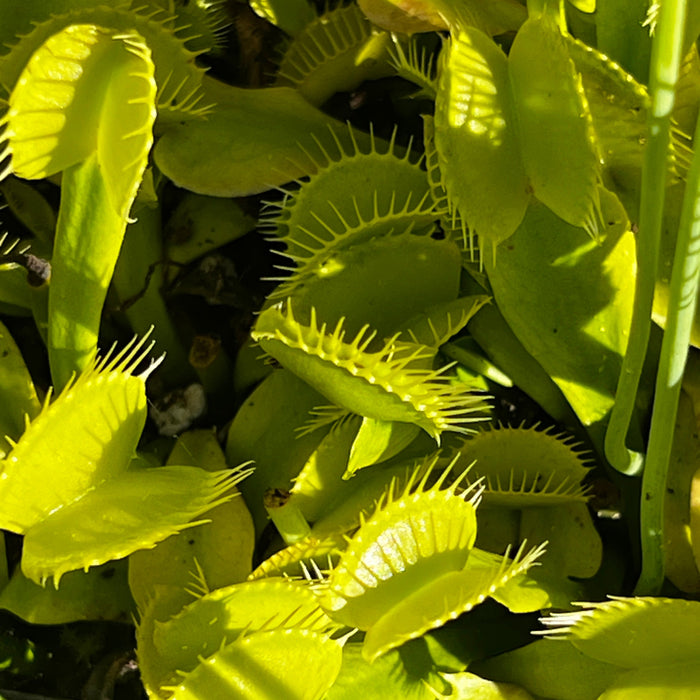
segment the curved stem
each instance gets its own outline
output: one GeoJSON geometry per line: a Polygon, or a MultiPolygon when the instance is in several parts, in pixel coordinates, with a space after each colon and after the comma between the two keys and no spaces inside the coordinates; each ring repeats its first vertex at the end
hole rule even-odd
{"type": "Polygon", "coordinates": [[[637,245],[637,273],[633,314],[627,351],[623,361],[614,404],[605,438],[605,455],[614,468],[627,476],[639,475],[644,467],[644,455],[627,448],[626,439],[633,413],[638,388],[649,340],[654,289],[658,265],[660,238],[666,186],[668,151],[670,140],[671,114],[681,58],[686,0],[667,0],[662,5],[653,44],[650,71],[651,104],[648,123],[648,138],[642,175],[641,199],[637,245]]]}
{"type": "MultiPolygon", "coordinates": [[[[671,279],[668,312],[658,371],[646,466],[642,484],[641,521],[642,553],[642,569],[636,590],[638,594],[658,593],[664,578],[664,515],[663,511],[667,475],[683,374],[685,367],[693,322],[700,279],[700,154],[696,151],[693,158],[687,180],[677,240],[671,279]]],[[[695,134],[695,144],[700,143],[700,119],[695,134]]]]}

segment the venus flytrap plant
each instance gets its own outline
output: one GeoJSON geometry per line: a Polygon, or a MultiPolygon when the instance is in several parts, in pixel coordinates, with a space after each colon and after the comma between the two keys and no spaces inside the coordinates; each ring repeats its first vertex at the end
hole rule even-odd
{"type": "Polygon", "coordinates": [[[444,185],[451,209],[457,212],[469,228],[470,235],[480,235],[482,247],[487,242],[494,246],[511,235],[522,221],[532,193],[569,224],[583,227],[593,236],[597,235],[601,220],[599,190],[601,186],[600,157],[592,124],[592,118],[581,80],[569,55],[557,10],[534,12],[519,30],[508,57],[487,35],[474,26],[459,26],[450,39],[441,63],[436,101],[435,140],[444,185]],[[571,157],[564,166],[558,156],[565,142],[571,157]],[[471,182],[464,179],[464,171],[471,173],[471,182]],[[556,99],[558,106],[553,108],[552,99],[556,99]],[[479,164],[468,168],[467,163],[479,164]]]}
{"type": "Polygon", "coordinates": [[[512,101],[508,83],[508,62],[504,53],[486,34],[473,27],[466,27],[450,38],[441,55],[435,109],[434,136],[439,165],[451,212],[458,215],[472,235],[478,234],[482,247],[488,241],[493,246],[511,235],[523,218],[530,197],[527,176],[520,154],[519,138],[515,130],[512,101]]]}
{"type": "Polygon", "coordinates": [[[419,481],[415,477],[409,480],[402,492],[397,493],[395,484],[390,485],[371,516],[364,519],[320,589],[321,602],[331,618],[366,631],[363,653],[366,659],[371,660],[399,645],[445,623],[482,602],[489,595],[499,598],[499,589],[507,588],[509,581],[525,572],[543,552],[543,546],[526,553],[522,547],[513,561],[473,550],[476,533],[476,510],[481,494],[479,485],[468,487],[457,494],[463,474],[446,488],[442,487],[450,470],[445,470],[432,487],[427,487],[428,471],[419,481]]]}
{"type": "Polygon", "coordinates": [[[700,671],[697,656],[698,647],[697,628],[693,623],[700,609],[697,602],[672,599],[638,597],[629,599],[619,598],[596,604],[580,604],[583,610],[567,614],[555,614],[542,620],[547,629],[545,633],[551,639],[566,639],[587,657],[620,667],[619,675],[601,697],[635,697],[644,698],[681,696],[687,693],[689,698],[696,689],[700,671]]]}
{"type": "MultiPolygon", "coordinates": [[[[206,77],[195,61],[203,51],[220,51],[222,21],[218,2],[119,2],[107,8],[88,0],[61,0],[47,16],[44,3],[27,2],[10,25],[21,37],[0,60],[0,78],[10,102],[4,119],[9,171],[33,179],[64,172],[54,265],[59,275],[85,276],[73,293],[106,292],[112,272],[99,266],[118,250],[127,217],[141,217],[153,240],[124,245],[112,296],[129,297],[161,256],[158,206],[166,214],[173,183],[188,190],[171,221],[196,218],[196,242],[175,254],[180,263],[233,242],[242,231],[237,202],[221,199],[266,193],[258,226],[284,260],[252,327],[255,346],[240,354],[237,410],[225,438],[228,465],[255,459],[256,471],[241,483],[243,499],[229,500],[244,468],[227,469],[213,433],[182,434],[166,467],[148,467],[136,451],[145,420],[144,375],[134,375],[143,347],[94,363],[41,410],[15,346],[0,341],[14,363],[0,366],[8,396],[35,417],[22,436],[17,414],[0,416],[15,443],[0,472],[1,525],[24,535],[23,570],[35,580],[64,577],[44,621],[63,594],[77,619],[94,613],[75,605],[72,590],[95,590],[80,569],[129,555],[129,583],[139,611],[137,659],[149,698],[201,700],[217,697],[353,699],[363,694],[425,698],[475,694],[579,700],[638,697],[672,686],[678,671],[691,689],[698,673],[674,635],[679,615],[695,616],[692,606],[657,598],[598,604],[556,619],[569,628],[570,641],[542,640],[501,657],[483,659],[525,641],[534,622],[525,614],[621,590],[602,563],[601,540],[589,511],[590,460],[561,431],[585,429],[601,451],[628,343],[635,280],[637,181],[658,106],[657,91],[621,67],[625,53],[603,54],[609,28],[588,1],[564,10],[564,2],[404,0],[364,0],[318,12],[310,1],[253,0],[249,6],[288,35],[271,88],[248,89],[206,77]],[[423,137],[400,147],[405,119],[386,142],[323,113],[348,99],[325,100],[371,76],[399,75],[419,86],[422,106],[435,99],[435,117],[425,115],[423,137]],[[560,425],[546,430],[482,426],[492,411],[510,411],[521,399],[512,384],[530,394],[560,425]],[[33,116],[47,69],[61,73],[60,91],[43,90],[51,119],[33,116]],[[83,239],[86,227],[101,231],[113,232],[103,252],[83,239]],[[649,628],[669,643],[662,654],[637,642],[649,628]],[[441,44],[400,34],[450,32],[441,44]]],[[[663,460],[647,473],[643,581],[659,583],[660,502],[667,487],[669,576],[692,595],[697,583],[693,455],[666,483],[663,460]]],[[[678,278],[665,316],[670,345],[664,349],[649,455],[666,452],[673,396],[688,338],[676,334],[678,278]]],[[[693,209],[696,174],[688,139],[672,125],[654,163],[673,186],[688,178],[684,232],[693,209]]],[[[52,293],[53,341],[60,313],[89,330],[62,329],[69,343],[94,348],[103,298],[64,300],[52,293]]],[[[44,589],[15,575],[0,599],[27,616],[44,589]]],[[[686,401],[673,455],[680,460],[695,418],[686,401]]],[[[0,269],[0,299],[26,315],[35,304],[28,296],[4,294],[0,269]]],[[[676,245],[687,272],[695,267],[690,244],[681,236],[676,245]]],[[[234,241],[235,267],[247,272],[247,241],[234,241]]],[[[236,28],[257,21],[235,5],[236,28]]],[[[698,104],[690,89],[685,92],[685,121],[698,104]]],[[[364,97],[397,81],[359,87],[364,97]]],[[[124,561],[112,594],[125,591],[124,561]]],[[[665,221],[674,221],[676,189],[665,221]]],[[[78,360],[55,371],[67,376],[78,360]]]]}
{"type": "Polygon", "coordinates": [[[467,477],[468,484],[480,478],[484,487],[482,508],[485,514],[479,529],[479,546],[490,551],[500,551],[514,541],[548,540],[547,554],[533,576],[550,595],[550,605],[567,607],[572,596],[577,596],[576,585],[569,578],[588,579],[596,574],[602,562],[603,547],[587,505],[589,490],[585,483],[592,463],[591,456],[585,454],[570,436],[556,435],[552,429],[493,427],[463,441],[455,465],[457,470],[470,463],[475,462],[467,477]]]}
{"type": "Polygon", "coordinates": [[[286,296],[306,270],[313,274],[335,250],[343,250],[367,240],[390,234],[398,235],[410,228],[417,233],[431,229],[435,216],[435,207],[429,196],[428,182],[420,165],[411,155],[410,143],[404,155],[399,156],[395,130],[388,145],[380,143],[371,132],[369,152],[363,152],[351,127],[348,132],[352,145],[349,150],[335,137],[338,156],[322,147],[322,158],[317,161],[315,173],[306,181],[300,182],[297,190],[285,189],[282,203],[268,202],[260,224],[271,229],[274,237],[286,247],[279,253],[295,263],[295,268],[280,268],[293,273],[273,294],[277,298],[286,296]],[[366,173],[369,168],[377,174],[376,179],[366,188],[366,173]],[[343,191],[353,193],[350,199],[340,195],[343,191]]]}
{"type": "Polygon", "coordinates": [[[10,91],[9,109],[4,118],[5,157],[11,158],[4,171],[29,179],[47,177],[63,171],[62,198],[52,264],[53,282],[49,296],[49,351],[55,385],[63,386],[73,371],[82,369],[95,348],[103,302],[123,238],[125,226],[147,162],[157,112],[162,123],[173,118],[180,120],[204,114],[198,91],[202,71],[193,64],[195,55],[165,25],[172,18],[157,8],[144,8],[143,14],[120,7],[113,9],[97,6],[51,16],[24,35],[0,63],[0,78],[10,91]]]}
{"type": "MultiPolygon", "coordinates": [[[[139,34],[152,52],[158,92],[157,104],[161,123],[199,117],[212,107],[202,100],[200,86],[204,70],[195,64],[195,59],[202,51],[193,51],[187,48],[186,42],[189,31],[185,29],[185,36],[177,36],[177,15],[166,12],[159,4],[146,3],[132,10],[127,3],[120,3],[113,7],[104,6],[90,1],[89,7],[66,7],[63,13],[46,13],[46,6],[42,3],[40,12],[32,18],[33,29],[17,40],[0,64],[0,80],[10,94],[34,53],[53,35],[72,25],[89,24],[126,32],[132,31],[139,34]]],[[[76,132],[80,131],[79,124],[67,126],[76,132]]],[[[62,148],[69,151],[71,144],[65,143],[62,148]]]]}
{"type": "Polygon", "coordinates": [[[466,431],[464,424],[470,422],[470,414],[482,408],[480,399],[470,395],[470,391],[450,384],[442,370],[411,369],[412,363],[429,356],[427,347],[421,345],[396,347],[391,339],[377,351],[370,353],[365,351],[375,335],[362,328],[350,342],[345,342],[343,323],[339,322],[330,334],[323,324],[320,328],[313,312],[308,326],[297,323],[289,304],[271,307],[260,316],[254,336],[261,346],[320,391],[328,399],[360,414],[383,420],[395,420],[417,424],[437,440],[444,430],[466,431]]]}
{"type": "Polygon", "coordinates": [[[437,90],[435,64],[435,55],[429,52],[425,46],[421,47],[417,41],[412,39],[404,47],[400,41],[395,40],[391,49],[391,63],[397,75],[416,84],[420,88],[418,92],[413,94],[413,98],[425,97],[435,100],[437,90]]]}
{"type": "Polygon", "coordinates": [[[211,508],[229,499],[231,487],[249,473],[244,469],[211,472],[180,466],[152,469],[133,457],[146,419],[145,380],[161,361],[152,362],[142,374],[132,374],[150,350],[143,340],[129,344],[121,351],[93,361],[85,372],[68,384],[53,403],[48,396],[40,414],[33,419],[1,465],[0,494],[3,503],[2,528],[25,536],[21,568],[29,578],[42,583],[52,577],[57,586],[63,573],[120,558],[138,549],[147,548],[197,522],[189,523],[211,508]]]}
{"type": "Polygon", "coordinates": [[[210,51],[220,49],[222,42],[221,34],[226,25],[226,19],[221,0],[196,0],[192,2],[183,2],[179,0],[116,0],[106,5],[98,0],[54,0],[49,7],[40,0],[28,0],[8,14],[2,28],[3,53],[16,42],[17,38],[29,34],[37,24],[54,17],[70,12],[93,11],[99,8],[151,15],[157,15],[166,21],[168,28],[175,33],[184,35],[189,49],[196,51],[210,51]]]}
{"type": "Polygon", "coordinates": [[[591,236],[596,237],[602,220],[599,190],[601,186],[600,157],[593,128],[591,112],[580,78],[568,53],[564,36],[566,32],[561,4],[544,2],[540,12],[535,9],[539,3],[532,3],[528,19],[519,30],[508,57],[509,77],[517,112],[517,124],[522,152],[523,163],[535,196],[566,222],[584,228],[591,236]],[[565,145],[569,150],[566,166],[562,166],[558,150],[565,145]]]}
{"type": "Polygon", "coordinates": [[[474,461],[475,465],[468,475],[468,480],[484,480],[484,504],[514,508],[571,502],[586,502],[586,490],[582,483],[587,475],[586,461],[576,449],[572,439],[556,435],[550,430],[538,430],[534,428],[515,428],[500,427],[487,430],[483,430],[465,441],[460,448],[460,458],[458,464],[474,461]]]}
{"type": "Polygon", "coordinates": [[[449,425],[457,429],[460,395],[431,367],[438,346],[461,328],[478,307],[473,305],[454,329],[448,313],[446,329],[420,338],[406,330],[406,340],[391,333],[412,322],[411,316],[431,305],[450,302],[455,296],[460,257],[454,244],[411,233],[415,224],[430,222],[432,204],[425,175],[407,159],[394,157],[391,143],[385,155],[378,153],[374,144],[366,156],[358,150],[335,161],[327,154],[327,165],[283,202],[270,220],[282,231],[281,240],[288,246],[285,252],[297,265],[270,298],[270,304],[281,295],[290,299],[268,307],[260,314],[252,336],[265,350],[304,379],[328,399],[371,420],[414,422],[436,437],[449,425]],[[392,177],[383,187],[363,192],[352,185],[364,181],[364,169],[374,163],[392,177]],[[357,192],[352,198],[332,195],[337,190],[339,177],[345,180],[350,191],[357,192]],[[371,282],[383,275],[382,287],[375,288],[371,282]],[[445,403],[443,408],[425,408],[436,401],[445,403]],[[345,335],[355,335],[354,341],[346,342],[345,335]],[[365,291],[348,295],[349,288],[365,291]],[[415,412],[400,409],[401,402],[415,412]],[[403,273],[410,267],[410,279],[403,273]]]}
{"type": "Polygon", "coordinates": [[[580,609],[565,613],[556,613],[541,619],[545,629],[538,632],[547,638],[528,646],[475,665],[475,671],[488,679],[516,683],[540,698],[542,691],[553,697],[584,700],[600,698],[604,700],[612,699],[692,697],[696,691],[698,679],[697,648],[697,628],[692,624],[698,613],[698,603],[694,601],[663,598],[639,597],[633,598],[615,597],[602,603],[577,603],[580,609]]]}
{"type": "MultiPolygon", "coordinates": [[[[8,145],[13,171],[25,177],[42,177],[67,168],[63,182],[63,209],[54,253],[52,294],[50,302],[52,321],[49,332],[55,380],[61,386],[65,384],[71,372],[84,365],[86,354],[94,349],[102,301],[121,240],[127,214],[145,164],[145,156],[150,146],[150,130],[154,115],[155,86],[148,49],[135,34],[122,44],[122,37],[109,35],[90,25],[72,25],[50,39],[47,46],[33,56],[32,65],[20,80],[10,99],[10,111],[6,117],[8,145]],[[50,62],[62,60],[74,64],[75,69],[82,72],[81,60],[99,64],[101,53],[104,61],[116,61],[115,71],[121,68],[126,84],[122,88],[140,94],[133,108],[132,123],[124,133],[136,128],[132,145],[144,154],[141,163],[136,162],[136,170],[116,185],[120,192],[100,174],[97,156],[89,154],[97,142],[73,153],[68,161],[69,147],[65,145],[63,153],[46,152],[47,134],[43,140],[31,134],[32,113],[44,113],[53,107],[58,125],[62,120],[61,111],[67,101],[79,100],[82,87],[84,101],[91,87],[79,83],[73,88],[69,79],[65,80],[63,105],[54,103],[59,97],[44,92],[42,72],[51,74],[50,62]],[[81,278],[71,271],[81,250],[84,261],[82,267],[85,273],[91,255],[95,256],[94,273],[81,278]],[[95,251],[80,234],[84,227],[88,231],[99,230],[95,251]],[[73,315],[82,307],[86,315],[79,324],[84,330],[76,336],[73,315]],[[84,299],[96,300],[96,304],[86,305],[84,299]],[[96,216],[103,217],[98,222],[89,219],[96,216]],[[111,239],[106,233],[111,230],[115,232],[111,239]],[[86,212],[86,201],[92,201],[86,212]]],[[[104,169],[114,164],[114,154],[100,153],[104,169]]],[[[103,143],[105,148],[112,148],[111,139],[103,143]]],[[[99,120],[99,112],[93,111],[92,119],[99,120]]],[[[97,129],[97,121],[93,121],[92,129],[97,129]]],[[[115,175],[123,166],[118,164],[115,175]]]]}
{"type": "Polygon", "coordinates": [[[460,253],[457,246],[446,240],[436,240],[426,235],[412,235],[410,227],[399,234],[375,238],[360,246],[354,246],[346,250],[333,250],[316,264],[302,268],[290,278],[291,285],[301,282],[293,294],[286,295],[293,303],[300,322],[308,325],[313,308],[319,320],[331,327],[343,319],[347,334],[356,334],[363,326],[370,326],[377,336],[368,346],[370,350],[382,344],[416,314],[429,307],[452,301],[457,295],[460,271],[460,253]],[[381,270],[385,273],[383,282],[374,286],[370,284],[381,270]],[[351,295],[346,292],[354,287],[363,291],[351,295]],[[378,309],[376,301],[383,298],[384,306],[378,309]],[[410,275],[403,274],[410,269],[410,275]]]}

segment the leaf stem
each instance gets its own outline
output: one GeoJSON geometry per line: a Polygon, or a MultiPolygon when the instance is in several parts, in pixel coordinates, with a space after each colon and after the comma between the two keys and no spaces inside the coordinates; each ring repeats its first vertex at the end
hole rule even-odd
{"type": "Polygon", "coordinates": [[[264,496],[264,503],[266,511],[286,544],[291,545],[303,539],[310,534],[310,526],[296,503],[290,500],[291,493],[282,489],[269,489],[264,496]]]}
{"type": "Polygon", "coordinates": [[[54,386],[58,391],[64,387],[73,373],[81,371],[88,363],[96,348],[103,304],[120,249],[127,222],[110,202],[107,182],[95,153],[85,160],[64,170],[62,181],[62,191],[52,263],[52,275],[48,300],[48,345],[51,374],[54,386]]]}
{"type": "Polygon", "coordinates": [[[650,86],[651,104],[648,121],[648,137],[642,174],[639,232],[637,239],[637,273],[634,306],[627,351],[623,360],[615,401],[605,439],[605,454],[612,466],[624,475],[633,476],[641,474],[644,468],[644,454],[626,448],[626,439],[635,406],[635,401],[649,340],[654,289],[658,265],[660,238],[666,186],[668,150],[670,141],[671,115],[681,59],[686,0],[668,0],[662,4],[653,44],[650,71],[650,86]]]}
{"type": "MultiPolygon", "coordinates": [[[[643,478],[641,507],[642,569],[636,590],[638,594],[658,593],[664,579],[664,502],[666,483],[683,374],[685,368],[700,281],[700,156],[696,149],[688,174],[677,239],[670,285],[667,319],[659,363],[646,466],[643,478]]],[[[695,131],[695,144],[700,143],[700,118],[695,131]]]]}

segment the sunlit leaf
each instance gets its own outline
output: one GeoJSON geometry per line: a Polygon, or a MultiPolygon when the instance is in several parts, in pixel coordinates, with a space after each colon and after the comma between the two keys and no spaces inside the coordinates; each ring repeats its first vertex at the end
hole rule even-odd
{"type": "Polygon", "coordinates": [[[603,221],[600,209],[600,191],[601,181],[600,158],[589,105],[579,76],[567,50],[564,37],[552,19],[545,13],[541,15],[531,15],[519,30],[508,57],[508,73],[513,94],[523,164],[535,196],[568,223],[585,228],[590,235],[597,237],[603,221]],[[567,158],[560,157],[565,151],[567,158]]]}
{"type": "Polygon", "coordinates": [[[646,668],[651,666],[678,665],[696,663],[700,647],[700,626],[696,622],[700,617],[700,603],[695,601],[665,598],[637,597],[633,598],[617,598],[601,603],[588,603],[578,604],[584,609],[571,613],[554,614],[542,620],[548,629],[547,635],[556,638],[565,637],[578,649],[592,658],[626,668],[646,668]]]}
{"type": "Polygon", "coordinates": [[[509,89],[508,62],[504,53],[489,37],[471,26],[454,35],[443,49],[439,74],[434,126],[438,161],[451,212],[459,215],[472,233],[478,235],[486,256],[491,257],[491,247],[511,236],[523,219],[530,197],[528,179],[521,156],[520,138],[516,130],[514,107],[509,89]]]}
{"type": "Polygon", "coordinates": [[[282,697],[292,700],[322,700],[338,674],[342,661],[342,642],[331,639],[329,635],[302,628],[289,628],[241,635],[235,642],[225,646],[206,659],[174,688],[173,700],[203,700],[203,698],[220,699],[235,697],[252,700],[275,700],[282,697]]]}
{"type": "Polygon", "coordinates": [[[498,249],[498,256],[495,266],[486,260],[488,273],[498,307],[516,336],[559,386],[581,421],[588,426],[604,420],[613,404],[621,360],[626,348],[631,316],[635,273],[635,237],[627,228],[627,218],[615,198],[604,204],[607,226],[598,243],[587,238],[582,230],[566,224],[541,205],[532,205],[518,232],[498,249]]]}
{"type": "Polygon", "coordinates": [[[291,629],[301,627],[321,633],[334,629],[332,622],[320,610],[316,598],[308,587],[282,578],[270,578],[257,581],[237,584],[216,590],[194,600],[177,615],[161,621],[157,607],[150,605],[143,611],[137,634],[139,645],[139,656],[145,683],[149,690],[154,691],[165,685],[178,684],[182,677],[180,672],[194,672],[202,661],[237,639],[244,633],[256,633],[271,625],[277,628],[291,629]]]}

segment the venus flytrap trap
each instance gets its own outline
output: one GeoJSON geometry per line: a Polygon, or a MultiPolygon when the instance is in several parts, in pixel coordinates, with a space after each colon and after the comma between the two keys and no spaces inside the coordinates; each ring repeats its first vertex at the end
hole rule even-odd
{"type": "MultiPolygon", "coordinates": [[[[601,603],[580,603],[581,610],[572,613],[554,614],[541,620],[547,629],[542,633],[559,644],[569,644],[583,655],[579,663],[591,673],[598,667],[606,665],[607,687],[599,698],[653,698],[692,697],[696,691],[700,670],[697,660],[698,648],[697,628],[693,623],[699,612],[698,602],[673,599],[636,597],[638,598],[617,598],[601,603]]],[[[597,697],[589,691],[580,697],[597,697]]],[[[532,687],[532,680],[526,686],[532,687]]]]}
{"type": "Polygon", "coordinates": [[[500,551],[513,542],[548,540],[547,554],[532,575],[549,597],[548,606],[568,607],[571,599],[579,595],[580,583],[571,579],[590,579],[599,571],[603,555],[603,545],[588,508],[589,488],[585,485],[592,463],[591,456],[581,450],[570,436],[556,435],[553,431],[534,428],[510,428],[501,426],[482,430],[459,446],[456,469],[475,461],[467,479],[468,483],[481,478],[484,487],[482,511],[484,516],[480,524],[478,545],[491,552],[500,551]]]}
{"type": "Polygon", "coordinates": [[[397,75],[419,86],[419,91],[413,94],[412,98],[426,97],[434,100],[437,92],[435,61],[435,55],[427,50],[425,46],[421,47],[416,40],[410,39],[405,47],[400,41],[395,40],[391,49],[391,63],[397,75]]]}
{"type": "Polygon", "coordinates": [[[277,72],[277,84],[293,86],[312,104],[320,105],[337,92],[352,90],[364,80],[386,77],[393,72],[387,60],[387,50],[392,41],[390,34],[381,30],[370,22],[357,5],[351,4],[333,9],[310,21],[300,32],[296,33],[284,50],[277,72]]]}
{"type": "Polygon", "coordinates": [[[54,383],[63,387],[73,371],[82,369],[95,348],[103,303],[121,245],[128,216],[147,164],[157,114],[161,126],[171,120],[181,121],[202,116],[207,109],[199,89],[203,71],[194,64],[196,55],[176,33],[177,20],[156,5],[133,10],[126,5],[109,8],[100,6],[71,8],[68,3],[63,14],[46,15],[46,9],[33,6],[29,12],[33,26],[0,61],[0,79],[9,93],[9,108],[3,119],[6,165],[3,175],[13,173],[26,179],[43,178],[63,171],[61,207],[52,262],[53,282],[49,295],[48,340],[54,383]]]}
{"type": "Polygon", "coordinates": [[[550,430],[538,430],[534,428],[518,428],[498,427],[481,431],[463,442],[459,449],[459,464],[476,462],[468,475],[469,481],[484,479],[484,502],[513,508],[562,504],[568,502],[586,502],[586,489],[582,484],[587,475],[586,459],[576,449],[571,438],[556,435],[550,430]]]}
{"type": "Polygon", "coordinates": [[[508,63],[505,55],[487,35],[473,27],[466,27],[451,37],[440,58],[435,110],[434,137],[438,163],[451,212],[460,217],[471,233],[479,236],[482,245],[488,241],[494,246],[512,234],[522,220],[530,197],[527,176],[520,154],[508,81],[508,63]]]}
{"type": "Polygon", "coordinates": [[[280,254],[290,259],[296,266],[274,295],[282,297],[280,290],[289,290],[305,270],[314,271],[321,267],[325,259],[337,250],[343,250],[369,239],[391,234],[398,235],[410,228],[417,233],[431,229],[435,218],[435,207],[429,195],[428,182],[420,165],[412,156],[410,144],[402,157],[395,143],[396,131],[388,144],[381,144],[371,133],[368,153],[362,150],[351,127],[348,132],[352,145],[349,150],[335,137],[338,156],[324,147],[315,172],[307,181],[300,182],[297,190],[284,189],[284,201],[267,203],[260,224],[273,230],[273,240],[285,244],[280,254]],[[378,176],[366,187],[366,175],[368,168],[378,176]],[[343,197],[342,192],[352,192],[352,198],[343,197]]]}
{"type": "Polygon", "coordinates": [[[148,468],[134,455],[146,418],[145,380],[161,361],[152,362],[146,370],[137,375],[133,372],[151,349],[144,339],[128,344],[122,351],[94,360],[84,372],[68,384],[52,403],[48,395],[40,414],[31,421],[2,464],[0,494],[3,504],[2,529],[24,535],[22,570],[29,578],[42,583],[52,577],[57,587],[63,573],[89,567],[126,556],[137,549],[148,548],[187,527],[201,523],[194,520],[217,505],[231,499],[230,488],[249,473],[243,468],[213,472],[182,466],[148,468]]]}
{"type": "Polygon", "coordinates": [[[362,328],[350,342],[345,342],[343,323],[339,321],[334,330],[328,334],[325,324],[319,328],[313,309],[308,327],[298,323],[293,315],[291,304],[267,309],[260,317],[253,336],[264,349],[317,389],[328,399],[358,413],[373,418],[415,423],[438,441],[441,433],[446,430],[466,432],[465,423],[471,422],[470,414],[483,408],[480,398],[471,395],[469,391],[450,383],[442,370],[411,369],[412,363],[431,356],[426,347],[419,345],[397,347],[392,339],[374,353],[365,352],[376,334],[362,328]]]}
{"type": "Polygon", "coordinates": [[[249,576],[249,580],[279,576],[298,577],[308,575],[310,563],[314,562],[316,568],[320,570],[318,562],[322,562],[324,566],[323,571],[330,571],[338,560],[344,539],[338,536],[330,536],[322,538],[311,535],[274,553],[251,572],[249,576]]]}
{"type": "MultiPolygon", "coordinates": [[[[49,338],[55,382],[61,386],[66,383],[71,372],[84,366],[89,353],[94,350],[102,303],[123,236],[127,215],[136,192],[150,146],[156,88],[149,49],[138,35],[109,34],[94,25],[70,25],[48,39],[46,44],[35,53],[12,93],[6,121],[7,154],[12,156],[11,170],[24,177],[44,177],[63,170],[63,209],[53,257],[53,281],[49,302],[49,338]],[[88,81],[92,67],[93,80],[101,73],[100,62],[116,62],[109,70],[114,72],[113,91],[125,91],[133,102],[118,124],[122,131],[111,134],[107,123],[100,130],[103,139],[96,138],[102,104],[93,101],[90,113],[81,115],[82,123],[64,113],[81,109],[79,105],[93,97],[93,88],[88,81]],[[75,73],[89,76],[81,80],[66,76],[62,85],[47,91],[53,62],[73,64],[75,73]],[[53,133],[46,133],[47,115],[47,110],[55,112],[53,133]],[[127,149],[118,154],[112,150],[122,137],[127,137],[127,149]],[[74,326],[78,309],[84,313],[78,325],[74,326]],[[80,139],[82,130],[93,131],[87,139],[80,139]],[[85,238],[91,231],[96,238],[92,244],[85,238]],[[76,264],[82,269],[77,275],[73,270],[76,264]],[[32,128],[38,113],[40,121],[32,128]]],[[[118,99],[115,92],[103,91],[107,116],[110,111],[109,101],[118,99]]]]}
{"type": "Polygon", "coordinates": [[[476,508],[482,494],[478,484],[459,491],[464,474],[456,479],[446,488],[442,488],[450,469],[443,472],[432,487],[427,487],[428,472],[418,480],[412,477],[399,494],[393,482],[379,501],[373,514],[362,520],[359,528],[349,541],[338,562],[321,585],[321,603],[332,619],[366,631],[363,654],[369,661],[397,646],[453,619],[492,596],[499,598],[499,589],[507,588],[509,581],[526,572],[543,552],[545,547],[535,548],[526,554],[523,546],[512,560],[473,550],[476,533],[476,508]]]}
{"type": "Polygon", "coordinates": [[[583,228],[595,238],[602,222],[599,190],[601,186],[600,159],[593,129],[591,112],[578,74],[568,53],[563,35],[566,31],[561,3],[551,3],[551,10],[544,2],[541,14],[531,11],[538,4],[533,2],[527,20],[519,30],[508,57],[508,73],[517,113],[517,126],[523,161],[534,195],[567,223],[583,228]],[[563,147],[567,147],[569,156],[564,167],[558,155],[563,147]]]}
{"type": "Polygon", "coordinates": [[[157,619],[157,603],[151,602],[143,609],[137,630],[139,660],[145,685],[151,698],[193,698],[210,697],[213,691],[224,697],[276,698],[280,692],[290,698],[322,698],[335,679],[340,667],[343,646],[348,636],[338,636],[339,627],[320,609],[316,597],[307,585],[282,578],[268,578],[234,585],[203,594],[169,619],[157,619]]]}

